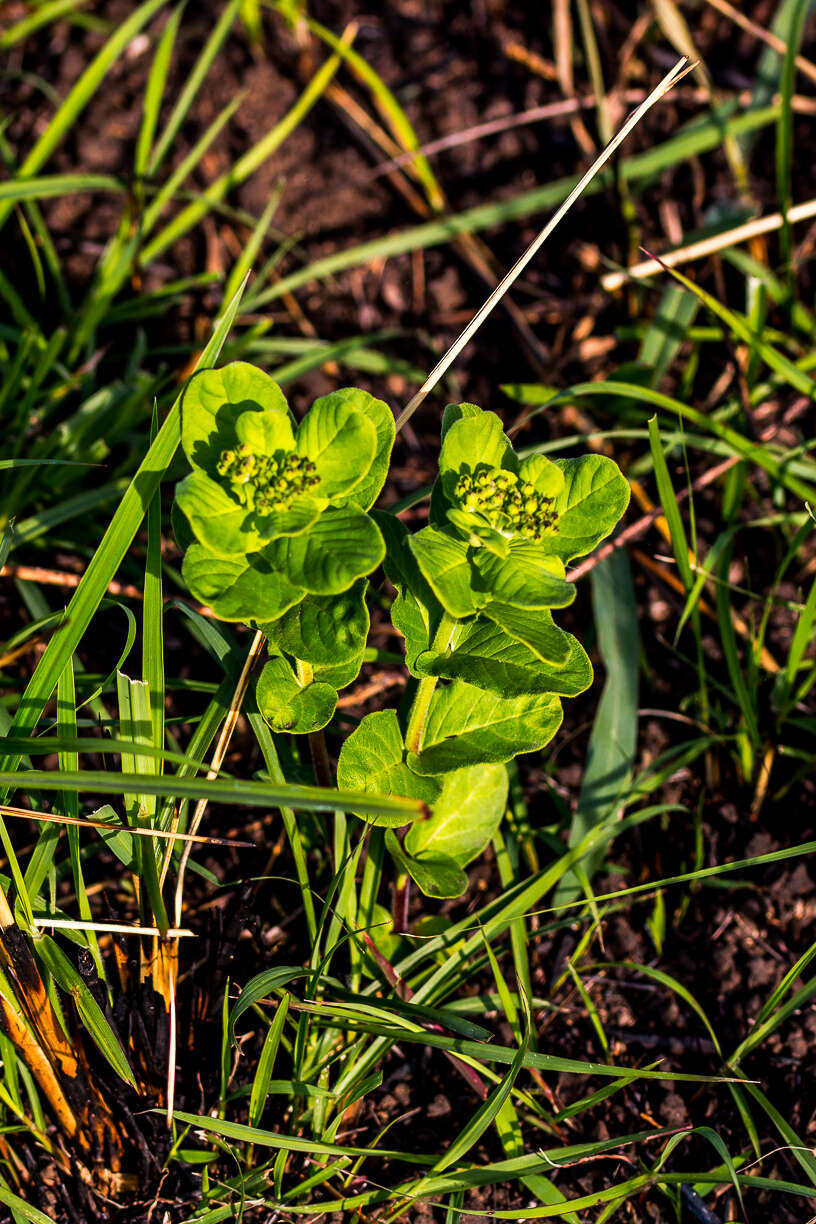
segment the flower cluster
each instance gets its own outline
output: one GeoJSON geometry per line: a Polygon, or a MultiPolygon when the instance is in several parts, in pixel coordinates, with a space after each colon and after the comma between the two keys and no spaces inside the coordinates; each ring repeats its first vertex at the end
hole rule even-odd
{"type": "Polygon", "coordinates": [[[217,463],[217,473],[229,482],[232,492],[249,508],[263,515],[289,508],[294,498],[302,495],[319,482],[315,464],[305,456],[294,453],[270,455],[256,455],[247,444],[243,443],[234,450],[226,449],[222,451],[217,463]]]}
{"type": "Polygon", "coordinates": [[[553,498],[544,496],[529,482],[521,479],[510,470],[483,468],[472,475],[463,472],[454,487],[454,495],[465,512],[480,515],[493,528],[508,537],[517,534],[538,542],[555,526],[557,515],[553,509],[553,498]]]}

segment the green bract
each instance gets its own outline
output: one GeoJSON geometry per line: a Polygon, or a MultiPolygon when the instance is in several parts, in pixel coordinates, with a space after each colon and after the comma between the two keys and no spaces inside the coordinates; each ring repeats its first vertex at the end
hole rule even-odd
{"type": "Polygon", "coordinates": [[[393,626],[404,637],[406,665],[413,679],[405,715],[386,708],[365,714],[340,747],[336,779],[342,790],[360,793],[359,817],[386,830],[381,836],[399,872],[433,898],[457,897],[467,886],[466,866],[496,834],[508,801],[507,763],[519,754],[543,749],[562,722],[562,698],[581,693],[592,681],[591,663],[577,639],[554,624],[553,611],[566,607],[576,594],[564,567],[589,551],[614,528],[628,501],[629,488],[613,461],[598,455],[554,462],[540,455],[517,457],[497,415],[470,404],[450,405],[444,414],[438,478],[433,486],[428,525],[412,534],[394,514],[370,510],[387,474],[395,426],[387,405],[351,388],[318,399],[298,427],[277,384],[250,365],[238,363],[194,377],[182,399],[182,443],[192,470],[177,490],[177,539],[186,550],[183,571],[191,590],[223,619],[248,621],[264,631],[270,655],[256,686],[257,706],[275,733],[319,735],[334,717],[340,689],[355,681],[363,664],[369,634],[368,577],[381,563],[396,593],[390,609],[393,626]],[[406,835],[396,832],[410,817],[373,808],[377,796],[419,800],[406,835]]]}
{"type": "Polygon", "coordinates": [[[182,446],[193,470],[177,489],[177,501],[196,540],[186,551],[183,572],[193,594],[210,605],[220,618],[254,623],[275,620],[310,596],[339,596],[380,564],[385,550],[382,535],[368,513],[385,480],[394,436],[393,416],[387,406],[364,391],[350,388],[319,398],[298,427],[278,386],[266,375],[247,363],[236,362],[219,370],[206,370],[192,379],[183,395],[181,409],[182,446]]]}

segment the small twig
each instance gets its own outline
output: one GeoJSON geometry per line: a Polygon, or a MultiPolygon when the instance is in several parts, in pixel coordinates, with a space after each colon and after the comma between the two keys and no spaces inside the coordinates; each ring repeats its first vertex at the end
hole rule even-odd
{"type": "Polygon", "coordinates": [[[589,183],[599,172],[636,125],[658,100],[695,65],[688,65],[687,57],[683,57],[639,106],[592,164],[538,235],[497,286],[432,371],[397,419],[396,426],[398,431],[403,427],[502,298],[525,269],[589,183]]]}
{"type": "MultiPolygon", "coordinates": [[[[240,676],[207,773],[208,780],[214,779],[220,770],[239,716],[240,708],[248,687],[252,670],[259,657],[265,642],[264,634],[257,630],[240,676]]],[[[172,1124],[175,1094],[175,1064],[176,1050],[175,1027],[175,978],[172,962],[169,971],[169,998],[171,1033],[168,1055],[166,1095],[168,1129],[172,1124]]],[[[184,876],[192,843],[187,842],[182,853],[176,884],[174,901],[175,925],[180,926],[183,901],[184,876]]],[[[202,798],[197,804],[190,825],[190,835],[196,833],[206,810],[207,800],[202,798]]],[[[162,879],[168,866],[171,847],[169,846],[162,873],[162,879]]]]}
{"type": "MultiPolygon", "coordinates": [[[[0,571],[0,578],[16,578],[46,585],[53,585],[69,589],[76,589],[83,575],[32,566],[26,566],[8,563],[0,571]]],[[[113,581],[106,587],[107,593],[142,600],[143,592],[134,585],[120,583],[113,581]]]]}
{"type": "MultiPolygon", "coordinates": [[[[368,951],[380,968],[389,983],[394,989],[399,998],[410,1002],[414,993],[405,981],[378,948],[368,933],[363,931],[363,938],[368,951]]],[[[453,1067],[465,1080],[471,1088],[482,1101],[486,1100],[488,1094],[485,1082],[472,1066],[449,1051],[443,1051],[453,1067]]],[[[429,1021],[422,1024],[430,1031],[442,1033],[444,1029],[438,1024],[429,1021]]]]}
{"type": "Polygon", "coordinates": [[[124,834],[221,846],[230,846],[244,848],[255,848],[255,842],[239,841],[228,838],[220,838],[142,827],[134,827],[124,824],[114,824],[89,819],[65,816],[61,814],[44,812],[0,804],[0,815],[10,817],[100,830],[110,833],[120,832],[124,834]]]}
{"type": "MultiPolygon", "coordinates": [[[[260,654],[265,642],[264,634],[257,630],[247,656],[238,682],[207,773],[207,780],[213,780],[217,777],[225,756],[238,719],[240,708],[247,690],[252,670],[260,654]]],[[[184,875],[190,853],[191,844],[188,840],[185,845],[179,866],[175,892],[174,909],[176,926],[180,925],[183,900],[184,875]]],[[[209,801],[203,797],[197,804],[189,828],[189,835],[194,836],[197,832],[209,801]]]]}
{"type": "Polygon", "coordinates": [[[791,224],[816,216],[816,198],[791,207],[784,216],[778,212],[750,220],[724,232],[708,237],[666,253],[661,259],[651,258],[640,262],[624,270],[610,272],[602,277],[601,284],[605,290],[612,291],[621,287],[630,279],[643,279],[654,275],[665,268],[698,260],[724,249],[781,228],[785,220],[791,224]]]}
{"type": "MultiPolygon", "coordinates": [[[[379,164],[359,181],[367,182],[388,174],[394,169],[410,163],[420,154],[429,158],[441,152],[468,144],[524,126],[562,118],[571,118],[581,111],[593,109],[597,104],[595,97],[588,95],[562,99],[482,122],[424,143],[415,150],[397,155],[388,161],[379,164]]],[[[636,105],[645,98],[644,89],[628,89],[621,91],[612,91],[609,97],[627,106],[636,105]]],[[[710,91],[700,88],[679,90],[676,96],[686,104],[700,104],[710,101],[710,91]]],[[[812,114],[816,108],[816,98],[795,95],[791,102],[794,110],[812,114]]],[[[732,97],[742,106],[748,107],[752,100],[751,91],[746,90],[724,96],[732,97]]]]}
{"type": "MultiPolygon", "coordinates": [[[[143,936],[158,936],[162,934],[157,927],[118,923],[105,923],[97,922],[34,916],[33,925],[38,928],[76,929],[104,933],[143,936]]],[[[165,933],[166,937],[173,938],[196,937],[192,930],[185,928],[169,928],[165,933]]]]}
{"type": "MultiPolygon", "coordinates": [[[[0,571],[0,578],[15,578],[43,585],[55,586],[69,590],[77,588],[83,575],[37,567],[8,563],[0,571]]],[[[142,601],[144,597],[143,590],[133,585],[111,581],[106,588],[107,594],[142,601]]],[[[216,619],[215,614],[207,606],[189,603],[199,614],[208,618],[216,619]]],[[[177,599],[175,595],[166,595],[163,599],[167,602],[177,599]]],[[[10,660],[10,656],[5,656],[0,662],[10,660]]]]}
{"type": "MultiPolygon", "coordinates": [[[[607,558],[620,548],[625,547],[646,533],[663,513],[662,507],[656,506],[635,522],[631,524],[612,539],[575,567],[566,576],[568,581],[575,582],[582,578],[599,563],[607,558]]],[[[708,470],[694,481],[691,488],[683,488],[677,494],[678,503],[686,500],[692,492],[698,492],[713,483],[732,468],[742,461],[742,457],[732,456],[708,470]]]]}

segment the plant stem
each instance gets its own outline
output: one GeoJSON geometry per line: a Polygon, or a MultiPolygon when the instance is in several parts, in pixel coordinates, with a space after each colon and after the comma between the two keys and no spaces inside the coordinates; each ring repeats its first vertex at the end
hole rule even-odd
{"type": "MultiPolygon", "coordinates": [[[[308,739],[315,775],[316,784],[320,787],[331,788],[332,784],[331,770],[324,733],[320,730],[309,734],[308,739]]],[[[297,678],[303,688],[312,682],[314,673],[312,664],[303,660],[296,659],[297,678]]]]}
{"type": "MultiPolygon", "coordinates": [[[[437,676],[426,676],[420,681],[411,709],[405,740],[408,751],[418,753],[421,746],[423,732],[431,701],[437,682],[437,676]]],[[[455,632],[460,622],[445,611],[435,634],[431,647],[434,653],[442,653],[450,647],[455,632]]]]}

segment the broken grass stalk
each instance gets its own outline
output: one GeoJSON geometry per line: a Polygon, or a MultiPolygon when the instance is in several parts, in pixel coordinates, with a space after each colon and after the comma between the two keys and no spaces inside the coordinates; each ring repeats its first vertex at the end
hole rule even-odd
{"type": "Polygon", "coordinates": [[[400,430],[443,376],[479,328],[531,261],[590,182],[601,170],[628,135],[657,101],[697,65],[688,63],[688,57],[682,57],[660,83],[636,109],[588,169],[551,218],[501,281],[430,373],[428,377],[397,419],[396,430],[400,430]]]}

